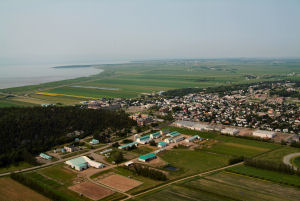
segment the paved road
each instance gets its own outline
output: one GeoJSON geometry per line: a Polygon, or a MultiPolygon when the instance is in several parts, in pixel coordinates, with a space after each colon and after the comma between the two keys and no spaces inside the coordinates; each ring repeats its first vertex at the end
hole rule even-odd
{"type": "Polygon", "coordinates": [[[128,200],[128,199],[143,195],[144,194],[160,189],[173,184],[179,182],[192,178],[199,176],[202,176],[219,171],[232,167],[243,164],[243,162],[239,162],[241,163],[235,163],[237,164],[230,165],[220,168],[204,172],[202,172],[202,173],[190,176],[173,181],[160,186],[152,188],[152,189],[139,193],[135,195],[131,195],[131,196],[124,199],[122,199],[122,201],[124,200],[128,200]]]}
{"type": "Polygon", "coordinates": [[[296,171],[297,169],[297,167],[293,166],[292,162],[291,164],[291,159],[295,157],[300,156],[300,153],[294,153],[284,156],[283,161],[284,164],[292,166],[296,171]]]}
{"type": "MultiPolygon", "coordinates": [[[[38,166],[36,166],[19,170],[5,173],[0,174],[0,178],[2,176],[10,175],[12,173],[18,173],[25,172],[42,168],[46,167],[63,162],[69,160],[73,158],[76,158],[80,156],[88,155],[95,152],[106,149],[111,146],[114,142],[108,144],[103,147],[97,148],[99,149],[94,149],[84,153],[69,157],[64,159],[60,159],[56,161],[48,163],[38,166]]],[[[150,132],[150,130],[148,130],[138,134],[142,135],[143,133],[150,132]]],[[[132,138],[132,136],[128,136],[130,137],[125,138],[128,139],[132,138]]],[[[121,139],[122,140],[116,141],[119,142],[119,143],[125,139],[121,139]]]]}

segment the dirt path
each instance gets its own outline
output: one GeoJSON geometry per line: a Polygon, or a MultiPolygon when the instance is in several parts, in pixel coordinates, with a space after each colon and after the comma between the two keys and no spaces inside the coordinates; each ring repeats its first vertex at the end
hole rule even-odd
{"type": "Polygon", "coordinates": [[[284,164],[292,166],[296,171],[297,169],[297,167],[296,167],[291,163],[291,159],[295,157],[300,156],[300,153],[294,153],[284,156],[283,161],[284,164]]]}

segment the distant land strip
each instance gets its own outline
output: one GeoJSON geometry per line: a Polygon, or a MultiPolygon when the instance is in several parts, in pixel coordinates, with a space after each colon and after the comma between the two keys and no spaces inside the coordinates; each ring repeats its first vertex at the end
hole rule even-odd
{"type": "Polygon", "coordinates": [[[74,85],[70,87],[84,88],[97,89],[106,90],[110,90],[117,91],[120,89],[118,88],[112,88],[102,87],[88,86],[77,85],[74,85]]]}
{"type": "Polygon", "coordinates": [[[38,93],[34,93],[40,95],[55,96],[63,96],[74,97],[78,98],[91,99],[97,99],[99,98],[92,97],[78,96],[74,95],[62,94],[53,93],[43,92],[36,92],[38,93]]]}

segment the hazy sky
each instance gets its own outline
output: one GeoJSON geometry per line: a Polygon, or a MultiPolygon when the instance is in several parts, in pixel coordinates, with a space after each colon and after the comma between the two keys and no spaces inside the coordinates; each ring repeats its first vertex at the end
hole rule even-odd
{"type": "Polygon", "coordinates": [[[18,0],[0,0],[0,64],[45,63],[62,63],[91,62],[109,60],[176,58],[246,57],[300,57],[300,0],[256,0],[147,0],[18,0]]]}

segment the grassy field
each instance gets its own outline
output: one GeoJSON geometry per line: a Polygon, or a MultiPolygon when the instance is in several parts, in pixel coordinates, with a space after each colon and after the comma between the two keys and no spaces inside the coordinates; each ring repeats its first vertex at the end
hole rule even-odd
{"type": "MultiPolygon", "coordinates": [[[[56,179],[59,178],[51,173],[51,170],[47,170],[46,172],[50,176],[46,176],[43,175],[38,172],[34,172],[26,173],[30,178],[36,181],[39,185],[44,186],[52,190],[53,191],[59,192],[62,195],[69,198],[71,200],[86,201],[90,199],[83,197],[82,197],[78,194],[72,191],[67,188],[68,186],[55,180],[55,179],[51,177],[49,177],[52,176],[56,178],[56,179]]],[[[65,173],[60,172],[59,175],[64,175],[64,178],[70,178],[70,177],[65,175],[67,174],[65,173]]],[[[70,181],[65,181],[65,182],[70,184],[70,181]]]]}
{"type": "Polygon", "coordinates": [[[2,177],[1,179],[0,177],[0,187],[1,185],[0,192],[0,200],[4,200],[2,201],[9,200],[24,200],[47,201],[51,200],[47,198],[40,194],[21,184],[15,181],[10,178],[6,177],[2,177]]]}
{"type": "Polygon", "coordinates": [[[24,107],[35,106],[36,104],[25,102],[21,100],[18,101],[10,98],[0,98],[0,107],[24,107]]]}
{"type": "Polygon", "coordinates": [[[299,152],[299,149],[287,146],[283,146],[282,148],[276,149],[272,151],[261,155],[255,158],[262,160],[266,160],[276,162],[282,162],[284,156],[289,155],[287,154],[295,153],[299,152]]]}
{"type": "Polygon", "coordinates": [[[172,127],[167,127],[163,128],[168,130],[173,131],[175,130],[183,134],[192,135],[198,135],[203,138],[216,140],[217,142],[210,147],[205,147],[201,149],[205,151],[212,152],[229,156],[243,156],[252,157],[262,153],[267,152],[273,149],[276,149],[281,147],[281,145],[259,141],[247,139],[240,138],[229,136],[221,135],[215,132],[203,132],[180,128],[172,127]]]}
{"type": "Polygon", "coordinates": [[[42,175],[50,178],[58,182],[67,186],[69,186],[73,184],[73,179],[76,178],[77,174],[74,172],[66,168],[64,168],[64,164],[60,164],[58,165],[52,166],[48,168],[44,168],[37,171],[38,173],[42,175]]]}
{"type": "Polygon", "coordinates": [[[238,166],[230,168],[228,170],[235,173],[245,175],[252,177],[260,178],[266,180],[272,181],[273,182],[286,184],[291,185],[300,186],[300,177],[295,175],[290,175],[277,172],[273,171],[260,169],[252,167],[241,165],[242,166],[238,166]]]}
{"type": "Polygon", "coordinates": [[[294,158],[292,162],[293,164],[294,165],[298,168],[300,168],[300,157],[295,157],[297,158],[294,158]]]}
{"type": "Polygon", "coordinates": [[[222,172],[202,178],[188,181],[166,187],[159,191],[149,193],[134,199],[135,200],[158,201],[172,200],[176,201],[183,200],[201,200],[205,201],[230,200],[279,200],[298,200],[300,194],[299,190],[291,187],[283,186],[265,181],[260,180],[240,175],[234,175],[229,173],[223,172],[222,172]]]}
{"type": "Polygon", "coordinates": [[[158,155],[164,160],[172,166],[178,168],[178,170],[176,171],[169,171],[170,173],[170,178],[182,177],[183,176],[190,175],[217,168],[224,166],[228,164],[229,157],[224,155],[221,155],[199,151],[193,151],[186,149],[173,149],[165,152],[162,152],[158,155]]]}
{"type": "Polygon", "coordinates": [[[84,98],[117,97],[122,97],[129,98],[138,96],[144,93],[149,93],[168,90],[177,88],[198,87],[204,87],[263,81],[267,80],[292,79],[300,79],[300,76],[292,77],[287,77],[287,74],[293,72],[300,73],[300,63],[296,61],[283,61],[275,64],[272,60],[242,60],[237,59],[233,60],[196,60],[186,61],[182,60],[174,61],[150,61],[110,65],[99,65],[105,72],[86,78],[80,78],[69,80],[48,83],[37,85],[13,88],[0,90],[0,92],[18,94],[29,94],[38,98],[36,92],[42,92],[62,94],[58,96],[52,96],[38,97],[47,101],[60,102],[64,104],[73,104],[77,101],[78,97],[84,98]],[[249,80],[245,77],[250,76],[257,76],[257,78],[249,80]],[[108,90],[103,88],[114,88],[117,90],[108,90]],[[88,88],[88,87],[99,87],[104,89],[88,88]],[[78,85],[83,87],[74,87],[74,85],[78,85]],[[67,101],[63,99],[67,97],[67,101]],[[60,99],[56,101],[55,98],[60,99]]]}
{"type": "Polygon", "coordinates": [[[0,173],[2,173],[14,171],[21,169],[33,167],[31,164],[24,162],[19,162],[18,164],[14,164],[7,167],[4,167],[0,168],[0,173]]]}

